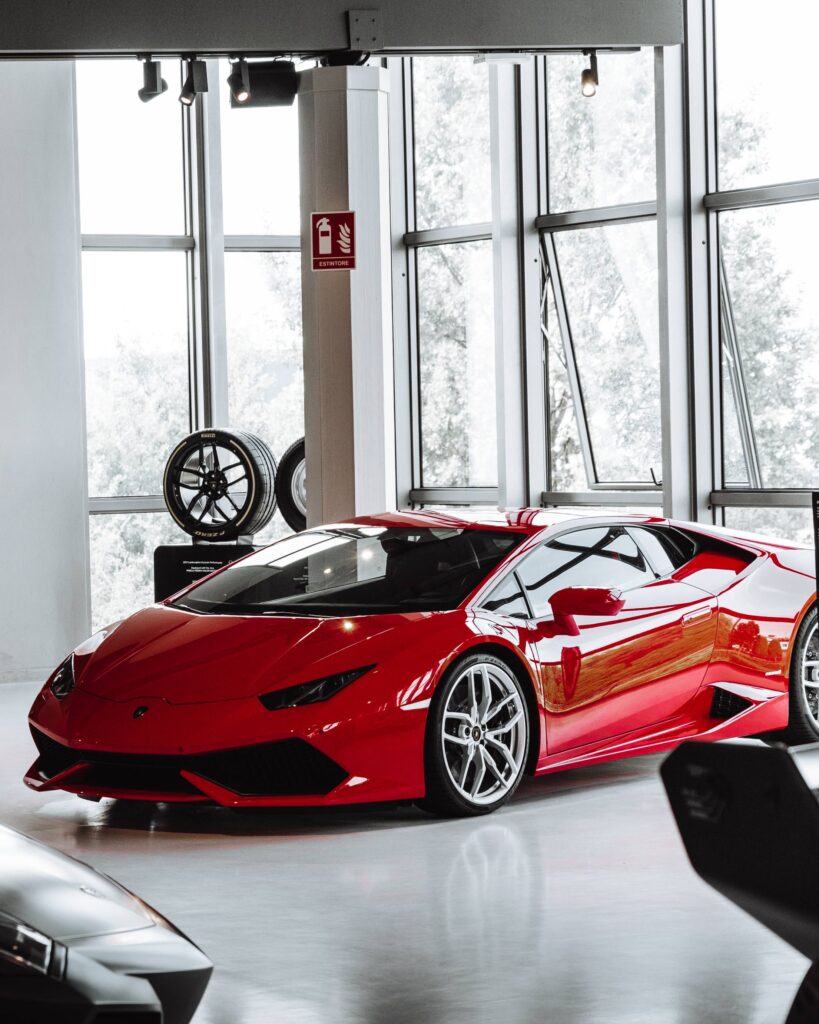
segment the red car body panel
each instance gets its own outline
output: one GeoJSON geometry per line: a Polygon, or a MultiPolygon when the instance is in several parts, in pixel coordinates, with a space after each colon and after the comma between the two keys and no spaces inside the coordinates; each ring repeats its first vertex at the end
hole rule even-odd
{"type": "Polygon", "coordinates": [[[662,519],[610,514],[578,514],[529,509],[470,517],[435,512],[395,513],[352,520],[359,525],[517,529],[528,536],[460,607],[452,611],[322,618],[198,614],[161,604],[134,614],[95,647],[83,644],[74,654],[75,688],[61,701],[44,685],[30,712],[34,734],[70,750],[75,761],[58,771],[42,754],[27,773],[26,784],[37,790],[60,789],[86,796],[266,806],[323,805],[422,798],[424,791],[424,742],[428,708],[436,686],[451,662],[478,645],[490,644],[521,668],[531,691],[533,751],[529,767],[535,774],[669,748],[686,738],[717,739],[781,729],[787,725],[789,658],[796,629],[815,598],[812,549],[692,524],[670,524],[734,546],[700,553],[670,576],[624,594],[624,609],[615,616],[581,617],[577,636],[560,635],[552,619],[533,623],[487,611],[481,603],[505,572],[541,543],[570,528],[600,525],[669,525],[662,519]],[[226,785],[197,766],[213,753],[224,754],[289,740],[302,741],[342,769],[345,777],[326,792],[284,794],[248,793],[226,785]],[[259,695],[367,665],[375,666],[327,701],[272,711],[262,705],[259,695]],[[93,765],[108,756],[171,765],[181,784],[166,788],[133,771],[133,785],[102,783],[93,765]],[[727,719],[711,716],[715,685],[748,705],[727,719]]]}

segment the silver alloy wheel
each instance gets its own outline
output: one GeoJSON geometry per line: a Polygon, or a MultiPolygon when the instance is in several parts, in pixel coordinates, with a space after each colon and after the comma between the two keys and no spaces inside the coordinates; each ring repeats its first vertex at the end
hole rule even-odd
{"type": "Polygon", "coordinates": [[[294,504],[301,513],[306,516],[307,507],[306,488],[306,464],[304,459],[297,466],[292,475],[291,482],[291,494],[294,504]]]}
{"type": "Polygon", "coordinates": [[[814,725],[819,729],[819,624],[815,624],[808,636],[804,649],[802,660],[802,677],[805,703],[814,725]]]}
{"type": "Polygon", "coordinates": [[[516,782],[522,770],[526,752],[528,723],[522,697],[510,672],[493,662],[482,662],[465,668],[450,690],[443,713],[441,743],[448,774],[457,791],[470,802],[477,805],[486,805],[498,801],[516,782]]]}

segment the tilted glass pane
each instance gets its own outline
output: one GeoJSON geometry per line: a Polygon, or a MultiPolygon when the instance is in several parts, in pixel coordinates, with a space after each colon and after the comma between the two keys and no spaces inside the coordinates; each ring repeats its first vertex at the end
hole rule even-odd
{"type": "Polygon", "coordinates": [[[819,482],[819,408],[816,397],[819,386],[819,292],[815,280],[815,240],[819,231],[819,201],[722,213],[719,222],[720,241],[763,485],[787,488],[816,487],[819,482]]]}
{"type": "Polygon", "coordinates": [[[83,60],[76,63],[78,139],[81,230],[86,233],[184,234],[184,216],[182,108],[177,100],[180,76],[178,60],[162,61],[162,74],[168,85],[168,91],[143,104],[136,94],[143,83],[142,64],[135,60],[83,60]]]}
{"type": "Polygon", "coordinates": [[[773,536],[794,542],[809,545],[813,543],[811,508],[779,508],[767,507],[763,508],[739,507],[725,509],[725,526],[734,530],[773,536]]]}
{"type": "Polygon", "coordinates": [[[226,234],[300,234],[298,117],[297,100],[290,107],[230,108],[230,92],[224,81],[230,72],[228,61],[219,62],[220,76],[222,159],[222,175],[224,230],[226,234]]]}
{"type": "Polygon", "coordinates": [[[551,284],[546,280],[543,286],[545,290],[544,321],[545,368],[548,402],[549,424],[549,435],[551,446],[551,468],[549,489],[557,491],[585,491],[589,484],[583,461],[574,401],[570,390],[565,349],[559,328],[551,284]]]}
{"type": "Polygon", "coordinates": [[[90,515],[91,586],[93,630],[96,630],[153,603],[153,552],[158,545],[185,543],[187,539],[167,513],[140,513],[130,514],[90,515]]]}
{"type": "Polygon", "coordinates": [[[475,64],[472,57],[417,57],[413,61],[413,77],[415,180],[417,223],[419,229],[484,222],[491,220],[491,196],[489,130],[489,96],[487,64],[475,64]]]}
{"type": "Polygon", "coordinates": [[[492,246],[489,240],[459,244],[424,247],[417,250],[418,313],[421,421],[422,486],[494,486],[497,482],[495,367],[493,316],[492,246]]]}
{"type": "Polygon", "coordinates": [[[749,486],[748,472],[742,442],[739,424],[739,416],[734,388],[730,376],[726,354],[723,349],[722,358],[722,422],[723,434],[722,438],[723,478],[726,485],[740,485],[749,486]]]}
{"type": "MultiPolygon", "coordinates": [[[[300,253],[225,253],[225,281],[228,360],[228,400],[230,425],[256,434],[267,443],[278,461],[289,446],[304,435],[304,394],[302,360],[300,253]]],[[[277,512],[269,525],[254,538],[257,544],[269,543],[288,533],[289,529],[277,512]]]]}
{"type": "Polygon", "coordinates": [[[164,465],[173,447],[190,431],[189,411],[186,254],[179,252],[84,252],[83,257],[83,308],[89,493],[94,496],[161,494],[164,465]]]}
{"type": "Polygon", "coordinates": [[[548,149],[549,155],[549,210],[555,212],[654,200],[656,193],[655,151],[654,66],[653,49],[645,48],[636,54],[601,54],[598,58],[599,89],[594,97],[583,97],[580,88],[581,73],[590,60],[579,54],[547,56],[548,149]]]}
{"type": "Polygon", "coordinates": [[[716,56],[719,152],[718,157],[719,189],[731,189],[819,177],[819,133],[812,129],[815,121],[815,75],[812,58],[803,44],[819,36],[819,5],[803,0],[782,0],[773,7],[765,0],[715,0],[716,56]]]}
{"type": "Polygon", "coordinates": [[[598,480],[603,483],[651,482],[651,468],[661,477],[661,439],[657,278],[656,225],[653,221],[556,233],[555,242],[598,480]]]}

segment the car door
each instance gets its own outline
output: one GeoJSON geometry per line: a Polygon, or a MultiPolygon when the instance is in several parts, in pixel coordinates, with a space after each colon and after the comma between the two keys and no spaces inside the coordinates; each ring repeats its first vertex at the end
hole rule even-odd
{"type": "Polygon", "coordinates": [[[548,722],[548,750],[550,754],[655,725],[678,715],[699,688],[712,653],[716,628],[715,597],[669,575],[675,568],[666,552],[667,565],[661,562],[663,548],[657,533],[619,525],[585,527],[563,534],[532,552],[515,570],[533,616],[529,624],[529,655],[539,668],[548,722]],[[576,616],[579,636],[557,635],[548,600],[556,591],[573,586],[609,587],[623,591],[624,609],[616,616],[576,616]]]}

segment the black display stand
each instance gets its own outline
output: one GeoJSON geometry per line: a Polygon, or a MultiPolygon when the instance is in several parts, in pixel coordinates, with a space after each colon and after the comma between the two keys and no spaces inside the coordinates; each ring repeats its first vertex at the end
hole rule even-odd
{"type": "Polygon", "coordinates": [[[256,550],[253,545],[242,543],[231,543],[213,544],[165,545],[156,548],[154,554],[154,600],[159,602],[207,575],[256,550]]]}

